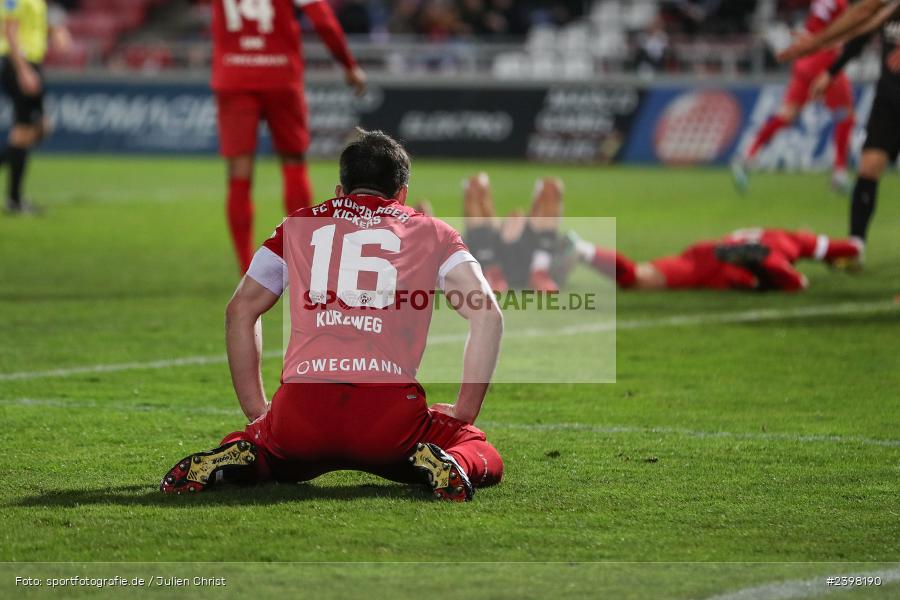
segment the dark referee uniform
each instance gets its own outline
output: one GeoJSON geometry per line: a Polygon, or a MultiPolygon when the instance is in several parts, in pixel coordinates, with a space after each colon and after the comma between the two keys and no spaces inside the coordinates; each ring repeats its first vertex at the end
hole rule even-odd
{"type": "MultiPolygon", "coordinates": [[[[19,25],[18,32],[20,51],[42,80],[41,65],[47,52],[48,40],[48,20],[46,3],[42,0],[1,0],[0,14],[4,21],[8,18],[16,19],[19,25]]],[[[2,55],[2,66],[0,66],[0,84],[4,93],[12,99],[14,110],[14,123],[25,125],[41,125],[44,113],[43,90],[37,95],[27,95],[21,90],[16,72],[9,55],[10,49],[5,35],[0,35],[0,55],[2,55]]]]}
{"type": "Polygon", "coordinates": [[[22,198],[22,186],[31,147],[44,135],[44,89],[41,67],[47,51],[49,27],[46,0],[0,0],[0,13],[4,30],[0,35],[0,87],[13,103],[14,121],[9,145],[2,154],[2,162],[9,165],[9,189],[6,204],[6,212],[14,214],[39,212],[36,207],[22,198]],[[35,94],[26,93],[22,88],[16,65],[22,66],[21,60],[27,62],[40,80],[40,90],[35,94]],[[17,24],[18,56],[11,56],[11,48],[5,32],[6,21],[14,20],[17,24]],[[21,135],[17,135],[15,128],[27,128],[27,141],[23,141],[21,135]]]}
{"type": "MultiPolygon", "coordinates": [[[[867,127],[867,135],[863,150],[876,150],[886,153],[891,163],[895,163],[900,153],[900,72],[891,71],[888,60],[892,53],[900,49],[900,9],[879,29],[882,43],[882,65],[876,93],[867,127]]],[[[878,181],[860,177],[854,190],[851,211],[850,235],[863,241],[866,237],[869,223],[874,212],[877,194],[878,181]]],[[[846,44],[842,54],[828,71],[833,76],[837,75],[848,63],[859,55],[876,32],[872,32],[856,38],[846,44]]]]}

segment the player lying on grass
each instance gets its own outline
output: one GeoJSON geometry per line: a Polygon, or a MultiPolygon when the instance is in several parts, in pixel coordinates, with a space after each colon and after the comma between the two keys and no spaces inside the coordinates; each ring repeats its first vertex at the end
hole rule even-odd
{"type": "Polygon", "coordinates": [[[808,288],[808,279],[795,268],[795,263],[802,259],[820,260],[835,265],[843,261],[857,259],[861,247],[850,240],[831,240],[826,236],[809,232],[754,228],[736,231],[718,240],[700,242],[690,246],[679,255],[661,258],[647,262],[635,263],[618,252],[598,248],[582,240],[574,240],[576,251],[580,258],[602,273],[614,279],[620,288],[646,290],[685,289],[724,289],[795,292],[808,288]]]}
{"type": "Polygon", "coordinates": [[[495,290],[526,286],[545,291],[558,289],[557,282],[564,282],[570,269],[579,260],[614,280],[623,289],[657,290],[689,288],[798,291],[807,288],[808,280],[793,266],[800,259],[822,260],[836,266],[857,259],[861,246],[854,240],[831,240],[826,236],[808,232],[773,229],[748,229],[735,232],[718,240],[700,242],[691,246],[679,255],[638,263],[615,251],[601,248],[579,238],[575,232],[559,235],[558,229],[563,211],[563,185],[558,179],[546,178],[538,181],[529,218],[518,212],[499,222],[494,213],[488,176],[482,173],[466,180],[464,187],[464,214],[468,244],[485,269],[495,290]]]}
{"type": "Polygon", "coordinates": [[[407,207],[409,157],[401,145],[380,132],[361,132],[358,140],[348,145],[340,157],[340,180],[335,199],[294,212],[259,249],[227,308],[226,335],[230,370],[238,400],[250,423],[245,430],[227,435],[217,449],[184,457],[164,476],[160,489],[166,493],[200,492],[219,482],[307,481],[330,471],[349,469],[370,472],[395,481],[429,483],[437,496],[454,501],[470,500],[476,488],[499,483],[503,472],[502,457],[475,426],[498,356],[504,320],[479,265],[455,230],[445,223],[407,207]],[[438,281],[447,295],[467,299],[453,306],[470,324],[464,358],[463,381],[455,404],[427,406],[425,392],[414,378],[425,347],[432,306],[400,301],[411,292],[433,292],[438,281]],[[268,404],[261,379],[261,316],[275,305],[290,281],[291,331],[280,388],[268,404]]]}

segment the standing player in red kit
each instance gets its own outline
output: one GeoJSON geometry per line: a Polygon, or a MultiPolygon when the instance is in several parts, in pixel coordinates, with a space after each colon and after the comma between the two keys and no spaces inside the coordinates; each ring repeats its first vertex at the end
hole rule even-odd
{"type": "Polygon", "coordinates": [[[311,204],[312,194],[305,157],[309,141],[308,117],[302,84],[303,64],[299,25],[295,11],[298,6],[311,22],[319,36],[345,70],[347,82],[361,94],[365,84],[365,73],[356,65],[341,28],[327,2],[323,0],[211,0],[213,5],[212,33],[213,45],[212,88],[216,95],[220,149],[228,164],[227,218],[241,273],[246,272],[253,254],[253,208],[251,193],[259,121],[265,120],[272,135],[274,146],[281,159],[283,180],[283,196],[286,215],[311,204]]]}
{"type": "MultiPolygon", "coordinates": [[[[795,61],[792,68],[792,75],[780,110],[761,127],[749,148],[732,162],[732,171],[736,187],[744,194],[748,187],[748,169],[757,155],[773,138],[780,130],[792,124],[810,99],[810,85],[833,64],[840,54],[840,49],[827,49],[795,61]]],[[[854,125],[854,102],[852,86],[844,73],[833,79],[824,95],[824,103],[833,112],[836,123],[834,131],[835,156],[831,182],[834,190],[841,193],[849,192],[850,181],[847,170],[850,140],[854,125]]],[[[812,0],[803,35],[811,36],[825,29],[847,9],[848,0],[812,0]]]]}
{"type": "Polygon", "coordinates": [[[166,493],[199,492],[218,482],[306,481],[330,471],[348,469],[370,472],[396,481],[428,483],[436,496],[455,501],[470,500],[476,488],[499,483],[504,468],[500,455],[475,425],[498,358],[503,318],[480,267],[453,227],[406,206],[410,160],[401,145],[380,132],[364,132],[342,152],[336,199],[292,213],[258,251],[228,306],[226,332],[229,363],[236,395],[250,423],[245,430],[226,436],[219,448],[182,458],[163,478],[160,489],[166,493]],[[462,380],[456,404],[427,406],[424,391],[415,378],[426,344],[436,284],[442,288],[449,304],[470,323],[464,355],[462,380]],[[287,286],[290,292],[291,330],[280,387],[268,404],[260,374],[261,341],[260,317],[274,306],[287,286]]]}

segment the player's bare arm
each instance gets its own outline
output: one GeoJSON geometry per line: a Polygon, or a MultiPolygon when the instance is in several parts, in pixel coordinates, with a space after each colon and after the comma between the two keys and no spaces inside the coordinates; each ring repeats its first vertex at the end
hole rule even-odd
{"type": "Polygon", "coordinates": [[[50,43],[53,48],[60,53],[65,54],[71,50],[73,42],[71,34],[66,24],[66,15],[65,10],[55,4],[48,5],[48,34],[50,43]]]}
{"type": "Polygon", "coordinates": [[[367,77],[363,69],[355,62],[347,44],[345,35],[333,11],[327,2],[320,0],[299,0],[298,3],[312,24],[317,34],[336,60],[342,65],[345,71],[345,81],[353,88],[357,95],[361,95],[365,89],[367,77]]]}
{"type": "Polygon", "coordinates": [[[8,43],[10,60],[14,68],[20,87],[25,94],[32,95],[38,95],[41,90],[41,81],[36,71],[26,59],[21,49],[19,41],[19,21],[13,18],[6,18],[4,22],[4,33],[8,43]]]}
{"type": "Polygon", "coordinates": [[[66,53],[69,52],[72,46],[72,37],[70,31],[63,25],[56,25],[49,28],[49,35],[51,44],[53,48],[62,53],[66,53]]]}
{"type": "Polygon", "coordinates": [[[873,33],[879,28],[900,9],[900,0],[895,0],[887,5],[875,15],[840,37],[839,43],[845,44],[843,52],[832,67],[818,76],[813,82],[810,88],[810,96],[816,101],[823,96],[836,75],[842,71],[845,65],[858,56],[869,41],[873,33]]]}
{"type": "Polygon", "coordinates": [[[245,415],[252,421],[266,413],[268,405],[264,389],[260,365],[262,350],[262,330],[260,317],[274,306],[278,300],[278,296],[249,277],[243,277],[226,309],[226,342],[228,359],[233,385],[240,405],[245,415]]]}
{"type": "Polygon", "coordinates": [[[884,0],[860,0],[823,31],[813,36],[801,36],[787,49],[778,54],[778,60],[782,62],[788,62],[810,54],[822,48],[836,44],[847,34],[865,23],[874,16],[887,4],[892,4],[884,0]]]}
{"type": "Polygon", "coordinates": [[[469,322],[469,332],[464,355],[462,383],[455,405],[435,405],[433,408],[468,423],[474,423],[480,411],[498,360],[503,329],[503,317],[494,295],[478,264],[474,262],[466,262],[457,266],[446,275],[444,289],[448,296],[461,297],[467,299],[454,309],[469,322]]]}
{"type": "Polygon", "coordinates": [[[865,20],[838,38],[834,43],[843,44],[855,38],[872,33],[878,29],[893,15],[900,9],[900,0],[893,0],[886,5],[867,20],[865,20]]]}

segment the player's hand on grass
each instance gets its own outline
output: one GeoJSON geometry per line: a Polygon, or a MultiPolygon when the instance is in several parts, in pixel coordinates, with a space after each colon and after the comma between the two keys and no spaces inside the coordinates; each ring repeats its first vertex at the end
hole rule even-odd
{"type": "Polygon", "coordinates": [[[363,69],[357,65],[351,68],[346,71],[346,78],[347,84],[351,86],[359,97],[364,93],[367,83],[367,75],[363,69]]]}
{"type": "Polygon", "coordinates": [[[894,73],[900,73],[900,48],[897,48],[890,53],[887,58],[887,64],[890,70],[894,73]]]}
{"type": "Polygon", "coordinates": [[[810,96],[812,100],[816,101],[821,99],[832,82],[832,78],[829,72],[826,71],[820,74],[813,82],[810,87],[810,96]]]}
{"type": "Polygon", "coordinates": [[[24,63],[18,73],[19,87],[25,95],[32,96],[36,96],[40,94],[41,90],[41,81],[35,69],[30,64],[24,63]]]}

